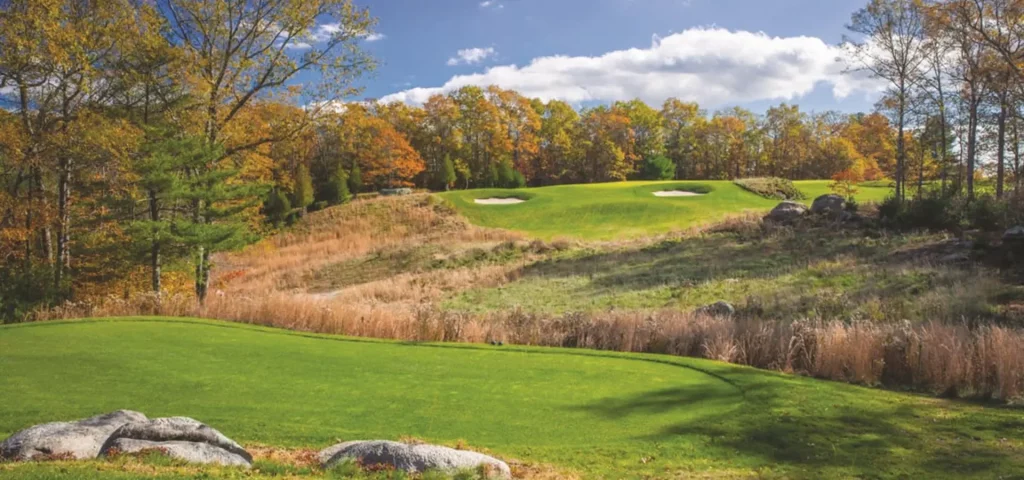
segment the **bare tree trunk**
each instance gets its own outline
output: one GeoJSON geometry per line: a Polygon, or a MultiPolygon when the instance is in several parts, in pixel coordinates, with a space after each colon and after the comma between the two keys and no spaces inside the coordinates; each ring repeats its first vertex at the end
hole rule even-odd
{"type": "Polygon", "coordinates": [[[970,101],[969,112],[968,130],[967,134],[968,138],[967,144],[966,169],[967,195],[969,200],[973,200],[975,196],[974,187],[974,178],[975,168],[977,135],[978,113],[978,103],[973,97],[970,101]]]}
{"type": "Polygon", "coordinates": [[[1002,199],[1004,194],[1005,164],[1006,137],[1007,105],[1006,92],[1001,95],[1000,110],[998,120],[997,160],[996,198],[1002,199]]]}
{"type": "Polygon", "coordinates": [[[905,87],[901,80],[900,91],[898,119],[897,156],[896,189],[896,193],[897,199],[901,202],[905,200],[905,183],[906,179],[905,174],[906,157],[904,132],[905,134],[905,110],[906,106],[905,87]]]}
{"type": "MultiPolygon", "coordinates": [[[[152,288],[155,293],[159,295],[161,291],[161,244],[159,238],[154,238],[152,242],[150,256],[152,280],[152,288]]],[[[160,218],[159,211],[159,202],[155,191],[149,191],[149,198],[150,219],[154,222],[158,222],[160,218]]]]}
{"type": "Polygon", "coordinates": [[[58,221],[57,244],[57,260],[55,268],[55,288],[60,289],[64,281],[66,272],[70,266],[70,251],[69,247],[70,231],[70,177],[72,161],[67,157],[59,159],[58,174],[58,221]]]}

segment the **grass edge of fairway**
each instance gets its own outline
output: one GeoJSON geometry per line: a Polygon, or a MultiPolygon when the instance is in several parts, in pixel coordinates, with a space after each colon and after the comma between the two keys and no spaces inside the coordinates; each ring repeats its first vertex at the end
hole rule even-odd
{"type": "MultiPolygon", "coordinates": [[[[936,397],[915,392],[895,390],[823,379],[701,358],[663,354],[579,348],[518,345],[493,346],[486,344],[450,342],[421,342],[306,332],[246,323],[193,317],[129,316],[125,317],[102,317],[34,322],[0,325],[0,334],[6,330],[66,325],[112,323],[146,323],[192,325],[232,329],[329,341],[413,347],[440,348],[459,350],[575,356],[647,362],[686,369],[715,378],[738,390],[745,397],[747,392],[739,382],[725,376],[729,374],[744,375],[756,375],[760,378],[823,384],[836,388],[846,388],[885,395],[909,396],[925,400],[935,400],[936,397]]],[[[980,406],[991,406],[983,402],[953,399],[953,403],[962,403],[980,406]]]]}

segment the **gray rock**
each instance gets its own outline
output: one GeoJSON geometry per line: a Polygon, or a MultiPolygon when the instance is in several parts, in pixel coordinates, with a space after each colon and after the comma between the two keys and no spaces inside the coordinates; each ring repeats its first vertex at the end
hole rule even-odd
{"type": "Polygon", "coordinates": [[[110,413],[72,422],[54,422],[34,426],[16,433],[0,444],[0,459],[13,460],[27,460],[39,457],[51,456],[55,458],[84,459],[92,459],[98,456],[104,443],[113,432],[125,424],[131,422],[146,421],[146,416],[142,413],[125,410],[120,410],[110,413]]]}
{"type": "Polygon", "coordinates": [[[800,203],[791,201],[785,201],[776,206],[765,218],[765,220],[782,223],[786,223],[794,221],[798,219],[807,213],[808,209],[806,206],[800,203]]]}
{"type": "Polygon", "coordinates": [[[969,254],[965,252],[956,252],[944,256],[939,260],[943,263],[962,263],[969,262],[971,258],[969,254]]]}
{"type": "MultiPolygon", "coordinates": [[[[201,455],[195,454],[189,458],[175,457],[198,463],[207,463],[203,458],[212,458],[225,459],[239,457],[247,466],[252,462],[252,456],[238,444],[211,427],[196,420],[185,417],[169,417],[125,424],[112,433],[100,452],[104,456],[122,440],[139,440],[148,442],[146,448],[161,448],[169,444],[168,452],[174,456],[172,452],[207,452],[201,455]],[[209,448],[221,450],[223,453],[218,456],[211,455],[209,448]],[[180,443],[196,444],[187,451],[180,443]]],[[[137,446],[137,444],[120,442],[125,445],[137,446]]],[[[211,463],[222,463],[220,460],[211,463]]]]}
{"type": "Polygon", "coordinates": [[[110,443],[106,452],[116,451],[120,453],[136,453],[151,450],[157,450],[170,457],[196,464],[214,464],[228,466],[250,467],[251,463],[249,459],[216,446],[210,444],[185,441],[170,441],[160,442],[122,438],[118,438],[110,443]]]}
{"type": "Polygon", "coordinates": [[[699,315],[704,315],[716,317],[727,317],[732,316],[735,312],[735,308],[730,304],[724,301],[720,301],[713,304],[702,307],[696,310],[695,313],[699,315]]]}
{"type": "Polygon", "coordinates": [[[811,207],[811,213],[816,214],[833,216],[837,217],[842,215],[844,213],[846,201],[842,196],[831,194],[821,196],[815,199],[811,207]]]}
{"type": "Polygon", "coordinates": [[[319,453],[319,459],[325,469],[333,467],[337,464],[348,460],[357,461],[364,465],[387,465],[412,473],[417,473],[432,470],[451,472],[459,470],[474,470],[481,467],[488,468],[492,476],[500,478],[511,478],[511,470],[505,462],[489,456],[475,452],[458,450],[434,445],[414,445],[396,442],[395,441],[357,441],[341,443],[328,448],[319,453]]]}
{"type": "Polygon", "coordinates": [[[380,189],[378,193],[382,196],[404,196],[411,195],[415,192],[410,188],[392,188],[388,189],[380,189]]]}
{"type": "Polygon", "coordinates": [[[1024,226],[1015,226],[1008,229],[1004,234],[1002,238],[1003,242],[1020,243],[1024,243],[1024,226]]]}

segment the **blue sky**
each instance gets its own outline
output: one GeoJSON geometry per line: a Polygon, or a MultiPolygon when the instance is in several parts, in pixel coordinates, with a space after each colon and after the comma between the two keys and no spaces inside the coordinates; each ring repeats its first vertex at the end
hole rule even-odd
{"type": "Polygon", "coordinates": [[[841,41],[851,14],[863,6],[866,0],[490,0],[357,0],[380,20],[375,30],[384,37],[364,45],[381,63],[376,72],[362,82],[366,97],[417,102],[430,95],[468,84],[493,83],[544,98],[561,98],[576,104],[602,103],[633,96],[658,105],[669,95],[694,100],[712,109],[737,105],[763,112],[768,106],[787,100],[807,110],[870,111],[877,86],[874,82],[841,74],[844,69],[833,64],[839,50],[832,47],[841,41]],[[536,58],[547,59],[527,68],[536,58]]]}

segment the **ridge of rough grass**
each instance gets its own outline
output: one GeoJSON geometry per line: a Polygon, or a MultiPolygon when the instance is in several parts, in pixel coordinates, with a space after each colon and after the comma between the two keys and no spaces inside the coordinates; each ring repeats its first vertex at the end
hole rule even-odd
{"type": "Polygon", "coordinates": [[[807,197],[795,186],[791,180],[775,177],[759,177],[734,180],[734,183],[744,189],[767,199],[780,200],[803,200],[807,197]]]}
{"type": "Polygon", "coordinates": [[[660,242],[583,247],[530,264],[511,274],[512,282],[496,287],[476,288],[451,295],[442,305],[449,310],[478,313],[499,312],[518,308],[527,312],[556,315],[571,312],[596,312],[608,310],[693,309],[722,300],[732,303],[742,317],[767,321],[809,318],[884,321],[959,321],[964,318],[996,320],[1008,325],[1024,323],[1024,318],[1010,306],[1024,298],[1024,289],[1005,278],[1004,272],[972,261],[968,265],[945,259],[955,241],[942,234],[917,233],[891,234],[879,231],[837,228],[833,225],[807,225],[796,228],[778,228],[755,222],[724,230],[667,239],[660,242]]]}
{"type": "MultiPolygon", "coordinates": [[[[712,224],[747,211],[765,212],[777,205],[778,201],[766,199],[745,190],[730,181],[665,181],[661,182],[627,182],[555,186],[514,190],[488,189],[455,191],[438,194],[475,225],[518,231],[545,240],[564,237],[586,240],[621,240],[688,230],[698,226],[712,224]],[[499,197],[503,195],[532,195],[528,201],[512,205],[478,205],[474,199],[499,197]],[[653,192],[673,189],[708,192],[704,195],[680,197],[655,197],[653,192]]],[[[828,181],[802,181],[793,183],[809,200],[831,192],[828,181]]],[[[860,188],[857,198],[861,203],[878,202],[884,199],[891,188],[860,188]]]]}
{"type": "MultiPolygon", "coordinates": [[[[663,356],[577,350],[367,341],[198,320],[150,318],[42,323],[0,327],[0,362],[8,373],[0,377],[6,407],[0,411],[0,437],[35,423],[80,417],[117,408],[133,408],[154,416],[186,415],[203,420],[240,442],[321,448],[341,439],[417,437],[448,445],[461,440],[498,455],[575,471],[585,478],[1010,478],[1024,468],[1024,423],[1019,410],[932,399],[780,374],[708,361],[663,356]]],[[[2,465],[5,478],[51,478],[52,466],[2,465]]]]}

